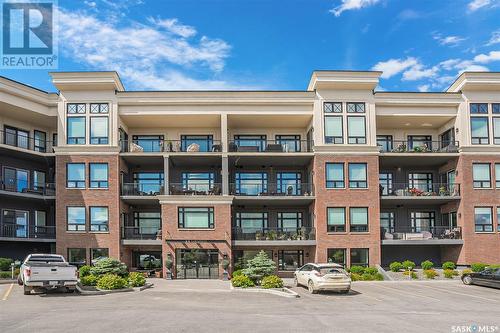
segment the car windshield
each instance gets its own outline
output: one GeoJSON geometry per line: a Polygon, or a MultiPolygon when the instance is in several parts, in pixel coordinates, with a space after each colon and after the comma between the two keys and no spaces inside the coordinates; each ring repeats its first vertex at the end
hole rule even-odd
{"type": "Polygon", "coordinates": [[[321,267],[320,270],[321,274],[346,274],[345,270],[341,269],[342,268],[332,267],[321,267]]]}
{"type": "Polygon", "coordinates": [[[33,256],[29,258],[28,262],[64,262],[62,258],[58,256],[33,256]]]}

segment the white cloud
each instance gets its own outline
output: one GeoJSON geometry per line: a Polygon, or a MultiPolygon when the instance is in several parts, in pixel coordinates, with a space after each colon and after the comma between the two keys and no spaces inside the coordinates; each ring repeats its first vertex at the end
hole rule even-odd
{"type": "Polygon", "coordinates": [[[135,89],[156,89],[163,90],[186,89],[250,89],[249,86],[211,78],[218,77],[224,68],[231,46],[223,40],[210,38],[206,36],[194,38],[197,33],[196,28],[181,24],[176,18],[149,20],[148,25],[135,22],[109,22],[87,12],[72,12],[59,8],[59,35],[61,51],[66,56],[89,67],[101,70],[115,70],[135,89]]]}
{"type": "Polygon", "coordinates": [[[342,0],[342,3],[338,6],[330,10],[329,12],[334,14],[337,18],[338,17],[342,14],[342,12],[350,10],[357,10],[377,4],[380,0],[342,0]]]}
{"type": "Polygon", "coordinates": [[[442,45],[452,46],[456,46],[460,44],[463,41],[467,39],[459,36],[446,36],[444,37],[438,34],[433,37],[436,40],[442,45]]]}
{"type": "Polygon", "coordinates": [[[383,71],[381,77],[385,79],[389,78],[411,67],[416,65],[418,62],[416,58],[410,57],[405,58],[407,59],[390,59],[386,61],[380,62],[373,66],[371,70],[379,71],[383,71]]]}
{"type": "Polygon", "coordinates": [[[475,11],[483,7],[487,6],[491,4],[491,0],[474,0],[470,2],[469,1],[468,8],[471,11],[475,11]]]}
{"type": "Polygon", "coordinates": [[[490,46],[493,45],[500,43],[500,29],[493,32],[492,31],[491,37],[486,46],[490,46]]]}
{"type": "Polygon", "coordinates": [[[425,84],[423,85],[419,85],[418,87],[418,91],[422,92],[426,92],[429,91],[430,87],[430,85],[429,84],[425,84]]]}
{"type": "Polygon", "coordinates": [[[483,64],[488,63],[495,61],[500,61],[500,51],[492,51],[488,53],[490,54],[480,54],[474,57],[474,60],[475,62],[483,64]]]}
{"type": "Polygon", "coordinates": [[[413,81],[420,80],[424,78],[429,78],[434,77],[437,73],[439,69],[436,66],[431,68],[425,68],[422,64],[418,63],[407,70],[403,72],[403,75],[402,80],[407,81],[413,81]]]}

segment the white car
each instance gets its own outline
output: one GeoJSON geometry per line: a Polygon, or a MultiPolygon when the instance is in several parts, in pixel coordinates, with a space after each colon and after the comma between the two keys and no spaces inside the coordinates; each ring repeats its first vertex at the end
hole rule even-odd
{"type": "Polygon", "coordinates": [[[351,286],[351,278],[341,265],[332,263],[316,264],[318,263],[309,263],[296,270],[294,274],[295,281],[295,285],[298,286],[302,285],[307,287],[309,292],[314,294],[322,290],[338,291],[344,293],[348,293],[351,286]]]}

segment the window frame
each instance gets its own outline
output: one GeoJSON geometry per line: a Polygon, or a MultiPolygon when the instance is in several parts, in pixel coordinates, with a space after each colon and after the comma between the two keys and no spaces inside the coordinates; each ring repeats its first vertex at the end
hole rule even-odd
{"type": "Polygon", "coordinates": [[[92,114],[109,114],[109,103],[90,103],[89,109],[89,113],[92,114]],[[93,110],[96,105],[97,107],[97,112],[93,112],[93,110]],[[103,110],[103,106],[106,106],[106,110],[104,112],[103,110]]]}
{"type": "Polygon", "coordinates": [[[500,163],[495,163],[495,184],[497,189],[500,189],[500,163]]]}
{"type": "Polygon", "coordinates": [[[107,256],[103,257],[105,258],[109,258],[109,248],[90,248],[90,258],[91,264],[92,262],[95,258],[94,257],[94,250],[100,250],[98,251],[105,250],[107,252],[107,256]]]}
{"type": "Polygon", "coordinates": [[[108,189],[109,187],[109,164],[106,162],[92,162],[90,163],[89,164],[89,188],[90,188],[97,189],[95,188],[104,189],[108,189]],[[92,180],[92,167],[98,165],[105,165],[106,167],[106,180],[92,180]],[[95,185],[97,186],[92,186],[95,185]]]}
{"type": "Polygon", "coordinates": [[[92,145],[108,145],[109,143],[109,117],[107,116],[90,116],[89,123],[89,143],[92,145]],[[92,136],[93,125],[93,121],[98,119],[101,120],[101,119],[105,119],[106,125],[106,136],[92,136]]]}
{"type": "Polygon", "coordinates": [[[210,229],[215,229],[215,212],[214,207],[204,207],[196,206],[198,207],[191,206],[187,206],[189,207],[178,207],[178,229],[190,230],[203,229],[203,230],[210,229]],[[186,210],[190,210],[188,209],[205,209],[207,210],[207,214],[208,220],[207,227],[186,227],[185,217],[186,211],[186,210]]]}
{"type": "Polygon", "coordinates": [[[492,117],[492,122],[493,140],[493,144],[496,145],[500,145],[500,117],[496,116],[497,117],[492,117]],[[496,129],[496,122],[498,122],[498,132],[496,129]]]}
{"type": "Polygon", "coordinates": [[[244,211],[242,212],[236,212],[235,217],[236,227],[240,229],[241,230],[252,230],[261,231],[265,230],[269,228],[269,214],[268,212],[260,211],[244,211]],[[260,220],[261,224],[262,225],[258,228],[254,228],[246,227],[242,226],[245,220],[260,220]],[[241,216],[244,214],[258,214],[261,216],[257,217],[251,217],[251,218],[241,216]]]}
{"type": "Polygon", "coordinates": [[[105,232],[109,232],[109,207],[107,206],[89,206],[89,232],[98,232],[102,233],[105,232]],[[106,223],[104,224],[99,224],[93,223],[92,214],[92,210],[95,209],[106,209],[107,217],[106,223]],[[96,227],[97,230],[93,230],[93,226],[96,227]]]}
{"type": "Polygon", "coordinates": [[[368,165],[367,163],[359,162],[355,162],[351,163],[348,163],[348,178],[349,188],[352,189],[364,189],[368,188],[368,165]],[[351,180],[351,166],[353,165],[364,165],[365,176],[365,180],[351,180]]]}
{"type": "Polygon", "coordinates": [[[488,114],[488,103],[469,103],[469,113],[472,114],[488,114]],[[481,112],[481,106],[486,106],[486,110],[485,112],[481,112]],[[474,111],[473,113],[473,107],[477,106],[477,111],[474,111]]]}
{"type": "Polygon", "coordinates": [[[86,164],[82,162],[69,162],[71,163],[66,163],[66,188],[69,189],[85,189],[86,187],[86,172],[85,167],[86,169],[86,164]],[[83,166],[83,175],[84,179],[82,180],[70,180],[69,177],[69,166],[72,165],[79,165],[83,166]],[[70,186],[70,182],[75,184],[75,186],[70,186]],[[79,186],[82,182],[84,186],[79,186]]]}
{"type": "Polygon", "coordinates": [[[370,253],[369,248],[350,248],[349,251],[350,267],[354,266],[352,265],[357,265],[365,267],[368,267],[370,262],[370,253]],[[353,263],[352,259],[353,253],[353,251],[358,251],[361,250],[366,251],[366,263],[353,263]]]}
{"type": "Polygon", "coordinates": [[[72,117],[67,117],[66,124],[67,135],[66,142],[67,145],[85,145],[87,141],[86,132],[87,120],[86,116],[70,116],[72,117]],[[82,137],[78,136],[78,137],[69,135],[69,122],[75,119],[83,119],[84,132],[84,136],[82,137]]]}
{"type": "Polygon", "coordinates": [[[366,112],[366,103],[364,102],[346,102],[346,113],[361,113],[365,114],[366,112]],[[358,107],[361,106],[362,106],[362,111],[358,111],[358,107]],[[350,106],[352,106],[354,107],[353,111],[350,110],[350,106]]]}
{"type": "Polygon", "coordinates": [[[377,146],[382,147],[381,152],[389,152],[393,151],[394,147],[393,135],[378,135],[376,136],[377,146]],[[380,144],[382,142],[385,144],[380,144]]]}
{"type": "Polygon", "coordinates": [[[323,102],[323,113],[343,113],[343,103],[341,102],[323,102]],[[327,111],[326,109],[326,105],[330,105],[331,107],[331,111],[327,111]]]}
{"type": "Polygon", "coordinates": [[[304,250],[279,250],[278,253],[278,271],[294,271],[304,265],[304,250]],[[284,264],[284,260],[285,254],[288,255],[293,255],[293,256],[297,255],[297,267],[292,267],[292,269],[286,269],[284,264]]]}
{"type": "Polygon", "coordinates": [[[200,152],[211,152],[214,145],[214,142],[213,135],[209,134],[184,134],[182,135],[181,136],[181,151],[183,152],[187,152],[188,147],[192,144],[198,142],[202,142],[203,140],[205,145],[206,143],[206,149],[200,145],[199,153],[200,152]]]}
{"type": "Polygon", "coordinates": [[[347,232],[346,225],[347,223],[346,218],[346,207],[327,207],[326,210],[327,228],[327,232],[330,233],[343,233],[347,232]],[[330,224],[330,210],[334,210],[335,209],[341,209],[343,212],[343,224],[330,224]]]}
{"type": "Polygon", "coordinates": [[[69,205],[71,206],[66,206],[66,231],[73,232],[86,232],[87,230],[86,225],[87,227],[87,210],[85,206],[77,206],[69,205]],[[83,224],[75,223],[69,223],[69,214],[70,208],[77,208],[82,209],[83,207],[84,217],[84,222],[83,224]],[[70,230],[69,226],[75,226],[75,230],[70,230]],[[83,229],[79,228],[79,226],[83,226],[83,229]]]}
{"type": "Polygon", "coordinates": [[[67,103],[66,108],[66,113],[67,115],[71,115],[86,114],[87,112],[86,107],[86,103],[67,103]],[[75,106],[75,112],[70,112],[70,107],[73,107],[71,106],[75,106]],[[83,112],[80,112],[81,106],[83,106],[83,112]]]}
{"type": "Polygon", "coordinates": [[[34,151],[43,152],[43,153],[47,152],[47,133],[44,131],[34,129],[33,140],[33,147],[34,151]],[[37,134],[42,134],[44,138],[45,139],[41,140],[37,138],[37,134]],[[43,143],[41,146],[40,143],[43,143]]]}
{"type": "Polygon", "coordinates": [[[474,208],[474,229],[475,233],[490,233],[494,232],[493,208],[494,207],[488,206],[477,206],[475,207],[474,208]],[[479,209],[488,209],[490,214],[489,216],[490,220],[490,224],[477,224],[476,221],[476,210],[479,209]],[[482,230],[478,230],[478,226],[482,226],[481,227],[482,230]],[[485,230],[486,228],[484,227],[491,227],[486,229],[488,229],[489,230],[485,230]]]}
{"type": "Polygon", "coordinates": [[[346,188],[345,175],[345,163],[343,162],[326,162],[325,165],[325,185],[327,189],[344,189],[346,188]],[[330,180],[328,177],[328,167],[331,166],[336,166],[334,165],[340,166],[341,164],[342,176],[342,180],[338,180],[336,179],[330,180]],[[329,184],[331,184],[334,186],[329,186],[329,184]],[[341,185],[342,186],[337,186],[337,185],[341,185]]]}
{"type": "Polygon", "coordinates": [[[76,264],[77,266],[84,265],[87,263],[87,249],[85,248],[67,248],[67,259],[68,263],[72,264],[76,264]],[[71,250],[83,250],[84,256],[84,261],[80,261],[78,262],[70,260],[70,254],[71,250]]]}
{"type": "Polygon", "coordinates": [[[347,249],[345,248],[327,248],[327,261],[332,263],[336,263],[341,265],[345,268],[347,265],[347,249]],[[335,251],[342,251],[343,253],[343,261],[342,263],[336,262],[332,260],[330,262],[331,257],[333,257],[333,252],[337,252],[335,251]]]}
{"type": "Polygon", "coordinates": [[[349,207],[349,224],[350,228],[349,229],[351,233],[364,233],[369,232],[369,207],[349,207]],[[366,225],[364,224],[353,224],[353,216],[352,214],[353,210],[358,210],[356,209],[361,209],[366,210],[366,225]]]}
{"type": "Polygon", "coordinates": [[[492,180],[491,165],[492,164],[488,163],[476,162],[478,163],[472,163],[472,180],[473,180],[472,184],[474,189],[488,189],[492,188],[492,180]],[[488,180],[476,180],[474,177],[474,169],[476,165],[483,166],[487,166],[488,174],[488,180]]]}
{"type": "Polygon", "coordinates": [[[343,115],[331,115],[325,114],[324,117],[324,138],[325,144],[344,144],[344,127],[343,129],[344,124],[343,115]],[[340,136],[327,136],[326,126],[328,117],[329,118],[336,118],[340,119],[340,127],[342,131],[340,136]]]}
{"type": "Polygon", "coordinates": [[[356,116],[350,115],[348,116],[347,117],[347,143],[350,144],[365,144],[367,143],[366,136],[367,138],[366,118],[365,116],[356,116]],[[351,119],[355,119],[356,118],[362,118],[363,120],[364,134],[363,136],[354,136],[350,135],[349,124],[351,119]],[[351,142],[351,140],[352,139],[355,141],[351,142]]]}
{"type": "Polygon", "coordinates": [[[487,116],[471,116],[470,119],[471,142],[472,145],[488,145],[490,144],[490,140],[489,117],[487,116]],[[479,120],[486,121],[486,126],[487,132],[486,136],[476,137],[473,136],[473,131],[472,126],[473,120],[479,120]]]}
{"type": "Polygon", "coordinates": [[[283,232],[284,231],[289,231],[290,228],[294,231],[298,231],[303,227],[304,221],[303,216],[303,212],[295,211],[279,211],[281,212],[277,212],[277,221],[278,229],[283,232]],[[297,226],[293,227],[284,227],[284,222],[286,222],[287,221],[295,221],[297,226]],[[286,215],[284,214],[293,214],[296,216],[293,218],[284,216],[286,215]]]}

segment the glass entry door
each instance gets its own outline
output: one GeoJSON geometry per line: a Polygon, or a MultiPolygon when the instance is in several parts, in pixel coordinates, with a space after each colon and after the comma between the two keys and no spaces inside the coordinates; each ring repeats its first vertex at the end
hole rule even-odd
{"type": "Polygon", "coordinates": [[[177,273],[177,277],[180,279],[219,279],[218,250],[185,249],[176,249],[177,273]]]}

